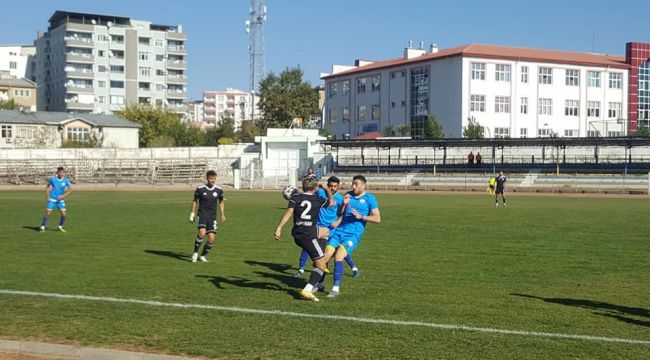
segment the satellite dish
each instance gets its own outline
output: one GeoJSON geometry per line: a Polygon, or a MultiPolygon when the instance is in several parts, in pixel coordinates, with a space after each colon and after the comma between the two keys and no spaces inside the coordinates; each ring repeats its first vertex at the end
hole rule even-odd
{"type": "Polygon", "coordinates": [[[94,19],[91,19],[91,23],[94,25],[98,22],[94,19]]]}
{"type": "Polygon", "coordinates": [[[109,21],[108,21],[106,25],[108,26],[106,27],[110,27],[109,28],[113,26],[113,22],[109,21]]]}

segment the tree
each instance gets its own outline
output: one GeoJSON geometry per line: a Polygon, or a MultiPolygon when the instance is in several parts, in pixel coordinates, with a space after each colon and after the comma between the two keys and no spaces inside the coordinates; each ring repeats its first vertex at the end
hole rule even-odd
{"type": "Polygon", "coordinates": [[[243,121],[240,130],[236,133],[236,137],[239,142],[246,143],[253,143],[256,136],[261,136],[262,132],[260,128],[256,126],[252,120],[243,121]]]}
{"type": "Polygon", "coordinates": [[[325,137],[329,139],[329,138],[333,136],[333,135],[332,131],[328,128],[323,128],[319,130],[319,135],[325,137]]]}
{"type": "Polygon", "coordinates": [[[11,100],[0,100],[0,110],[20,110],[21,106],[13,99],[9,99],[11,100]]]}
{"type": "Polygon", "coordinates": [[[650,137],[650,126],[639,126],[636,133],[636,137],[650,137]]]}
{"type": "Polygon", "coordinates": [[[409,133],[411,129],[410,125],[406,124],[401,124],[397,126],[397,130],[400,134],[402,136],[407,136],[409,133]]]}
{"type": "Polygon", "coordinates": [[[390,126],[386,126],[382,131],[382,135],[386,137],[396,136],[395,135],[397,130],[395,126],[393,125],[388,125],[390,126]]]}
{"type": "Polygon", "coordinates": [[[205,134],[199,129],[195,127],[188,126],[178,120],[169,130],[167,135],[171,137],[174,141],[174,146],[181,146],[188,147],[202,145],[205,143],[205,134]]]}
{"type": "Polygon", "coordinates": [[[145,104],[129,105],[123,110],[118,113],[119,117],[134,121],[142,126],[139,132],[139,142],[141,147],[149,147],[169,143],[170,133],[174,127],[179,123],[178,115],[168,111],[161,107],[155,107],[145,104]]]}
{"type": "Polygon", "coordinates": [[[423,139],[430,140],[436,139],[440,139],[444,137],[443,128],[441,124],[437,120],[435,116],[429,116],[423,130],[423,139]]]}
{"type": "Polygon", "coordinates": [[[272,73],[266,76],[260,83],[260,96],[259,107],[263,115],[259,123],[259,127],[263,130],[270,127],[274,127],[285,128],[290,126],[294,118],[310,119],[320,114],[318,103],[319,98],[318,94],[309,83],[303,80],[303,71],[297,68],[287,68],[278,75],[272,73]]]}
{"type": "Polygon", "coordinates": [[[468,125],[463,128],[463,137],[470,139],[480,139],[484,138],[484,129],[473,116],[468,119],[468,125]]]}

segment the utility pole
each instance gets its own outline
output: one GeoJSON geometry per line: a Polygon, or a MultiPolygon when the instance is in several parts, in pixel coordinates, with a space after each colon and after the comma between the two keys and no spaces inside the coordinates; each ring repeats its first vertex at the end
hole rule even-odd
{"type": "Polygon", "coordinates": [[[249,85],[251,96],[251,120],[255,121],[255,97],[258,90],[259,84],[265,73],[264,44],[264,24],[267,19],[267,9],[265,4],[265,0],[251,0],[250,11],[250,18],[245,22],[246,26],[246,32],[249,33],[249,85]]]}

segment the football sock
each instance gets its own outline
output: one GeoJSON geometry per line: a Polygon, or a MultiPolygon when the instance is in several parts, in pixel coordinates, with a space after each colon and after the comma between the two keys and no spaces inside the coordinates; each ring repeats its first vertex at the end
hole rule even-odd
{"type": "Polygon", "coordinates": [[[340,287],[337,285],[335,285],[333,286],[331,291],[334,292],[338,292],[336,293],[340,292],[340,287]]]}
{"type": "Polygon", "coordinates": [[[47,223],[48,219],[45,215],[42,219],[41,226],[45,226],[47,223]]]}
{"type": "Polygon", "coordinates": [[[194,253],[197,253],[199,250],[202,243],[203,239],[197,236],[195,242],[194,249],[194,253]]]}
{"type": "Polygon", "coordinates": [[[304,290],[309,292],[313,291],[314,286],[315,286],[322,277],[323,276],[323,272],[322,270],[318,268],[314,268],[311,273],[309,281],[307,285],[305,286],[304,290]]]}
{"type": "Polygon", "coordinates": [[[324,282],[327,274],[325,273],[324,272],[320,280],[317,285],[318,285],[319,288],[322,288],[324,286],[324,282]]]}
{"type": "Polygon", "coordinates": [[[299,269],[303,270],[305,268],[309,255],[307,251],[303,250],[302,250],[299,261],[299,269]]]}
{"type": "Polygon", "coordinates": [[[335,262],[334,271],[334,285],[336,286],[340,286],[343,277],[344,271],[344,266],[343,261],[337,261],[335,262]]]}
{"type": "Polygon", "coordinates": [[[213,244],[214,243],[207,242],[206,245],[205,245],[202,253],[201,256],[205,256],[212,250],[213,244]]]}
{"type": "Polygon", "coordinates": [[[64,225],[66,218],[62,217],[60,219],[59,226],[63,227],[62,226],[64,225]]]}
{"type": "Polygon", "coordinates": [[[351,269],[357,268],[356,267],[355,263],[351,257],[351,255],[347,255],[345,259],[345,260],[351,269]]]}

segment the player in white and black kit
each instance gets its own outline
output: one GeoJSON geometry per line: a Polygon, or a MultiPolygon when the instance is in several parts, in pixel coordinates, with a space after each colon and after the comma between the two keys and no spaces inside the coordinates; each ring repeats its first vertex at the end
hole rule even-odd
{"type": "Polygon", "coordinates": [[[321,208],[337,205],[330,190],[326,187],[321,186],[327,193],[329,199],[325,199],[315,194],[314,191],[318,185],[317,180],[312,177],[305,177],[302,182],[302,186],[303,192],[291,196],[288,206],[276,229],[274,236],[275,240],[280,240],[283,226],[287,223],[289,219],[293,216],[294,224],[292,230],[292,235],[296,244],[307,252],[314,263],[314,267],[311,273],[308,284],[299,293],[300,297],[306,300],[318,301],[318,298],[313,294],[314,288],[321,279],[325,273],[326,264],[323,258],[325,251],[326,241],[324,240],[329,234],[328,228],[317,226],[321,208]]]}
{"type": "Polygon", "coordinates": [[[197,262],[197,259],[203,262],[208,262],[206,256],[212,249],[216,234],[217,228],[217,208],[219,209],[220,219],[222,224],[226,221],[223,197],[224,193],[222,189],[216,185],[216,172],[211,170],[206,173],[206,184],[198,186],[195,191],[192,203],[192,208],[189,219],[190,223],[194,223],[196,210],[198,204],[198,216],[196,217],[198,224],[198,233],[195,242],[192,258],[193,263],[197,262]],[[208,238],[200,257],[199,256],[199,251],[206,233],[208,238]]]}
{"type": "Polygon", "coordinates": [[[505,207],[507,207],[506,200],[504,194],[505,190],[505,186],[507,179],[502,170],[501,172],[500,170],[499,175],[496,179],[495,203],[496,208],[497,207],[499,206],[498,196],[501,195],[504,208],[505,207]]]}

